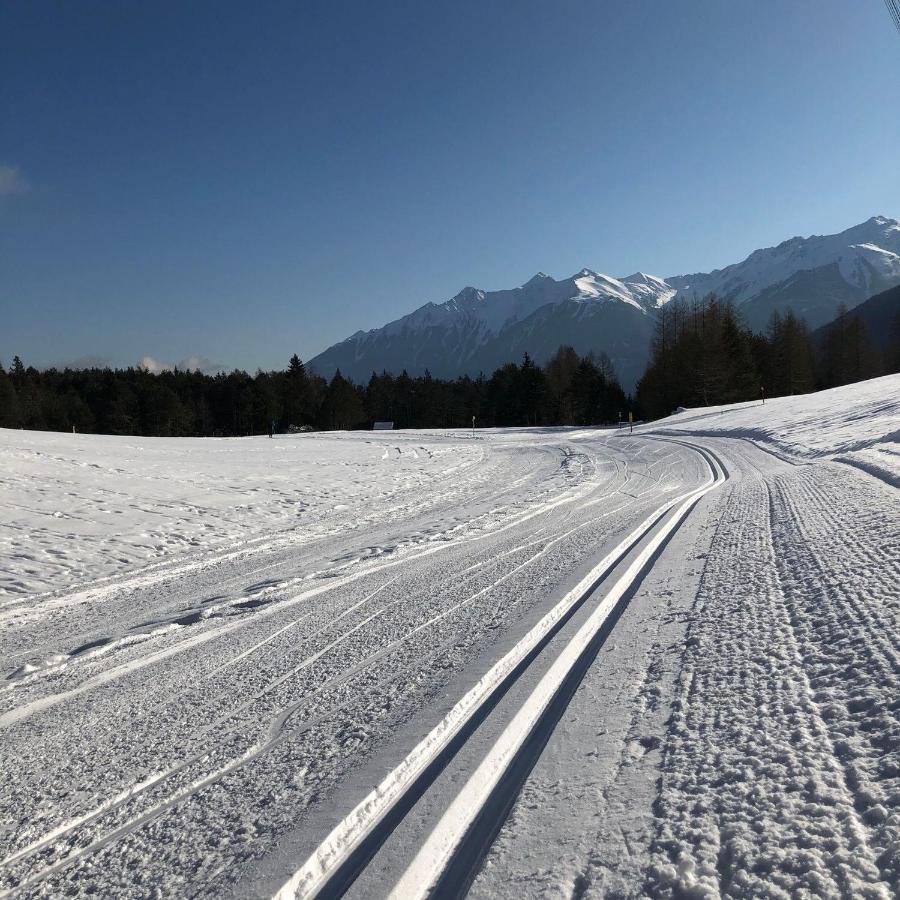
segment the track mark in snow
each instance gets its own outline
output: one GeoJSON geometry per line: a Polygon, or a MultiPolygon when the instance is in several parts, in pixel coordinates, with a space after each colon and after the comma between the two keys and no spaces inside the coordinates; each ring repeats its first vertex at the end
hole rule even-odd
{"type": "MultiPolygon", "coordinates": [[[[155,787],[163,780],[179,774],[189,765],[197,761],[197,756],[186,760],[174,768],[145,779],[139,784],[126,790],[119,799],[111,803],[104,803],[100,808],[56,829],[31,843],[8,859],[7,863],[14,861],[29,853],[48,845],[63,834],[109,812],[120,803],[133,803],[144,789],[151,787],[155,787]]],[[[128,820],[134,827],[146,822],[153,816],[171,808],[176,802],[181,802],[196,791],[228,772],[256,757],[280,738],[280,734],[275,735],[270,732],[271,743],[253,746],[238,759],[231,762],[218,769],[211,775],[195,779],[187,790],[179,791],[173,801],[168,800],[147,809],[136,818],[128,820]]],[[[557,497],[543,508],[553,508],[561,502],[571,502],[578,499],[579,493],[562,498],[557,497]]],[[[66,861],[58,861],[53,867],[52,872],[56,872],[63,866],[84,855],[80,852],[66,858],[66,861]]],[[[253,584],[249,590],[268,590],[276,584],[272,581],[253,584]]],[[[517,516],[518,521],[531,519],[541,507],[537,510],[533,509],[527,511],[524,516],[517,516]]],[[[99,840],[88,845],[94,850],[106,845],[107,841],[99,840]]],[[[156,659],[177,652],[178,648],[169,648],[162,654],[155,655],[156,659]]],[[[532,544],[542,544],[544,549],[538,551],[538,556],[546,549],[547,541],[533,541],[532,544]]],[[[104,682],[115,676],[116,672],[105,672],[103,678],[104,682]]],[[[280,732],[285,716],[276,721],[277,726],[276,731],[280,732]]],[[[17,720],[25,710],[19,709],[12,714],[17,720]]],[[[33,708],[44,708],[46,701],[40,700],[33,708]]],[[[291,622],[277,633],[281,633],[297,623],[291,622]]],[[[250,649],[250,653],[255,652],[265,641],[250,649]]],[[[100,683],[94,678],[85,688],[100,683]]],[[[131,671],[132,665],[127,663],[123,671],[131,671]]],[[[321,589],[311,592],[307,592],[306,597],[313,593],[318,593],[321,589]]],[[[426,624],[430,625],[439,619],[432,619],[426,624]]],[[[124,834],[126,831],[117,831],[116,834],[124,834]]],[[[291,602],[295,602],[301,598],[293,598],[291,602]]],[[[551,545],[560,542],[557,538],[551,545]]],[[[508,553],[518,552],[515,548],[508,553]]],[[[476,597],[485,592],[480,590],[476,597]]],[[[514,523],[506,523],[505,528],[514,523]]],[[[153,661],[152,657],[145,662],[153,661]]],[[[49,869],[43,873],[48,875],[49,869]]],[[[64,699],[60,696],[54,699],[64,699]]],[[[323,689],[329,685],[322,685],[323,689]]]]}
{"type": "MultiPolygon", "coordinates": [[[[523,741],[559,686],[632,581],[700,496],[718,485],[720,477],[714,464],[710,461],[713,477],[711,484],[665,503],[607,556],[471,689],[387,778],[342,821],[276,895],[280,899],[315,896],[331,879],[351,878],[355,853],[366,854],[364,844],[396,806],[440,757],[455,738],[537,649],[554,633],[572,610],[592,593],[598,581],[652,531],[663,516],[677,506],[672,518],[653,538],[589,620],[590,629],[582,629],[552,669],[553,679],[540,682],[547,701],[538,698],[514,722],[523,741]]],[[[451,807],[449,823],[454,836],[449,844],[443,834],[437,837],[437,853],[428,845],[422,850],[424,863],[415,862],[400,890],[422,891],[436,879],[468,827],[465,809],[477,812],[494,775],[499,776],[518,747],[516,735],[499,749],[501,763],[491,760],[486,777],[477,772],[470,783],[480,802],[473,807],[471,797],[451,807]]]]}
{"type": "Polygon", "coordinates": [[[700,451],[709,462],[712,478],[711,483],[672,504],[676,508],[668,520],[656,530],[648,530],[649,539],[640,546],[640,552],[616,582],[605,590],[603,598],[589,618],[555,659],[552,665],[450,805],[392,891],[392,900],[405,900],[443,894],[471,881],[487,848],[506,816],[521,785],[609,630],[614,625],[623,600],[640,580],[654,558],[701,497],[721,484],[727,474],[706,451],[700,451]]]}
{"type": "Polygon", "coordinates": [[[686,644],[679,686],[664,751],[663,777],[657,807],[659,827],[646,891],[656,896],[709,895],[762,896],[777,891],[825,896],[889,897],[868,834],[838,761],[834,739],[815,697],[816,666],[811,666],[791,614],[796,597],[786,590],[772,540],[768,491],[762,479],[749,479],[721,498],[721,527],[707,559],[686,644]]]}
{"type": "Polygon", "coordinates": [[[775,479],[770,494],[773,547],[792,625],[809,676],[813,700],[822,716],[853,801],[868,834],[882,878],[900,894],[900,616],[900,520],[888,500],[888,493],[880,486],[827,466],[817,472],[775,479]],[[856,507],[858,513],[848,520],[845,510],[856,507]]]}

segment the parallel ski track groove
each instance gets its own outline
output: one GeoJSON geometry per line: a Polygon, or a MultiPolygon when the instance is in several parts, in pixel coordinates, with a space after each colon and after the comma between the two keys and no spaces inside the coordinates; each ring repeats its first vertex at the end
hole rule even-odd
{"type": "MultiPolygon", "coordinates": [[[[683,441],[672,441],[698,453],[709,466],[712,478],[709,484],[666,501],[608,555],[577,588],[577,597],[565,598],[462,699],[444,721],[448,722],[458,709],[461,720],[442,728],[443,722],[361,803],[334,830],[304,864],[275,894],[276,900],[341,896],[437,775],[535,658],[620,563],[643,545],[658,543],[651,555],[629,579],[629,587],[642,578],[647,567],[701,497],[728,478],[727,471],[717,456],[705,448],[683,441]],[[676,507],[677,511],[661,532],[655,532],[661,521],[676,507]],[[502,676],[492,683],[489,677],[496,670],[502,676]],[[533,638],[547,619],[551,619],[549,626],[533,638]]],[[[424,892],[418,884],[419,896],[426,896],[442,869],[437,869],[424,892]]],[[[584,657],[579,653],[576,663],[584,657]]]]}
{"type": "Polygon", "coordinates": [[[480,867],[488,849],[501,828],[527,778],[592,662],[649,570],[699,500],[728,477],[726,469],[714,454],[700,446],[677,442],[698,452],[708,462],[713,478],[712,484],[676,501],[663,514],[662,519],[674,509],[668,522],[657,530],[655,524],[634,549],[639,551],[636,559],[610,589],[603,602],[559,654],[552,665],[452,802],[392,891],[390,900],[409,900],[428,897],[446,899],[465,896],[480,867]],[[533,697],[543,701],[536,718],[526,711],[533,697]],[[614,599],[608,609],[603,608],[611,595],[614,599]]]}
{"type": "MultiPolygon", "coordinates": [[[[192,781],[184,787],[130,819],[75,850],[54,864],[35,873],[19,884],[17,888],[23,888],[63,868],[79,858],[121,837],[187,799],[197,791],[258,756],[283,739],[307,728],[313,723],[309,721],[303,722],[298,729],[284,730],[286,719],[297,710],[291,709],[278,716],[271,726],[265,743],[250,748],[238,757],[229,761],[222,766],[192,781]]],[[[187,765],[196,760],[198,756],[183,761],[172,769],[149,776],[141,782],[106,802],[95,810],[53,829],[28,846],[12,853],[2,864],[8,864],[33,853],[67,833],[113,811],[121,805],[135,801],[140,794],[149,788],[158,786],[160,782],[185,769],[187,765]]],[[[575,477],[576,484],[580,488],[575,495],[564,498],[562,502],[582,499],[595,490],[617,480],[617,476],[621,475],[625,479],[624,484],[633,476],[648,478],[652,483],[659,480],[651,475],[654,467],[666,461],[666,455],[651,462],[646,473],[635,471],[620,470],[618,461],[615,456],[611,457],[616,466],[616,473],[602,483],[596,482],[585,476],[583,463],[586,459],[592,462],[593,474],[597,474],[596,459],[590,455],[586,457],[582,454],[572,454],[565,457],[563,461],[577,455],[581,470],[575,477]]],[[[565,537],[591,523],[584,523],[550,540],[538,539],[537,535],[545,531],[550,526],[543,526],[532,535],[532,539],[514,550],[521,550],[543,543],[538,555],[542,554],[565,537]]],[[[615,491],[628,498],[624,504],[607,511],[604,515],[619,512],[632,505],[643,496],[653,492],[652,487],[645,491],[633,495],[616,487],[615,491]]],[[[349,671],[343,673],[320,686],[316,693],[326,689],[339,681],[345,681],[365,663],[372,663],[374,658],[367,658],[349,671]]],[[[503,527],[531,518],[542,510],[526,510],[525,515],[515,515],[503,527]]],[[[325,651],[320,651],[303,661],[301,665],[307,665],[325,651]]],[[[556,507],[562,501],[558,495],[547,508],[556,507]]],[[[597,500],[587,500],[580,505],[589,506],[601,501],[597,500]]],[[[469,571],[481,568],[488,563],[484,562],[471,567],[469,571]]],[[[389,568],[398,563],[393,561],[376,569],[389,568]]],[[[248,650],[248,654],[258,650],[266,641],[248,650]]],[[[375,655],[382,656],[388,651],[387,647],[375,655]]],[[[530,557],[523,565],[529,564],[536,557],[530,557]]],[[[378,594],[387,584],[379,588],[373,593],[378,594]]],[[[546,496],[547,491],[541,491],[538,496],[546,496]]],[[[481,589],[475,596],[482,594],[487,589],[481,589]]],[[[409,635],[400,637],[401,641],[408,639],[409,635]]],[[[312,697],[308,695],[303,699],[308,701],[312,697]]],[[[228,715],[218,724],[228,720],[228,715]]],[[[469,537],[462,541],[477,539],[469,537]]],[[[667,501],[670,506],[676,501],[667,501]]],[[[372,594],[363,599],[371,599],[372,594]]],[[[280,682],[284,678],[280,678],[275,681],[280,682]]],[[[346,636],[344,633],[338,640],[346,636]]]]}
{"type": "MultiPolygon", "coordinates": [[[[19,888],[25,887],[63,868],[84,855],[91,852],[132,831],[176,805],[219,778],[263,754],[284,739],[309,728],[315,720],[304,721],[298,728],[285,731],[284,726],[286,721],[303,703],[308,702],[326,690],[347,681],[365,666],[386,655],[391,650],[389,645],[320,685],[312,694],[307,694],[300,702],[276,717],[269,729],[266,740],[251,747],[238,757],[229,761],[220,767],[191,782],[185,787],[159,802],[48,867],[36,872],[19,884],[19,888]]],[[[89,824],[101,817],[109,814],[125,804],[135,802],[142,793],[179,773],[208,754],[209,750],[206,748],[167,770],[151,775],[102,804],[96,809],[54,828],[28,845],[10,854],[0,865],[5,866],[22,859],[40,850],[69,832],[89,824]]],[[[537,535],[545,531],[550,526],[542,526],[529,542],[503,554],[505,555],[543,543],[539,552],[499,579],[503,582],[514,572],[529,564],[567,536],[585,525],[580,525],[550,540],[538,539],[537,535]]],[[[311,663],[334,644],[306,658],[296,667],[263,689],[263,693],[311,663]]],[[[204,732],[225,723],[239,712],[240,707],[210,726],[205,727],[204,732]]],[[[612,514],[630,506],[634,501],[633,495],[626,495],[631,499],[623,505],[608,511],[604,515],[612,514]]],[[[465,572],[472,573],[497,559],[493,559],[470,566],[465,572]]],[[[495,582],[461,602],[466,603],[496,586],[495,582]]],[[[521,520],[533,517],[536,511],[532,510],[503,526],[504,528],[521,520]]],[[[351,609],[370,599],[385,588],[388,582],[356,604],[351,609]]],[[[402,643],[415,633],[418,629],[401,637],[391,645],[402,643]]],[[[589,491],[604,486],[586,479],[589,491]]],[[[398,563],[393,561],[377,568],[390,568],[398,563]]],[[[267,641],[262,641],[248,652],[259,649],[267,641]]],[[[455,610],[461,604],[457,604],[442,615],[446,615],[455,610]]],[[[351,632],[345,632],[336,641],[343,640],[351,632]]],[[[593,469],[596,474],[596,459],[588,456],[594,464],[593,469]]],[[[550,506],[556,506],[559,501],[558,496],[550,506]]],[[[577,495],[568,500],[578,499],[577,495]]],[[[435,619],[423,624],[431,624],[435,619]]]]}

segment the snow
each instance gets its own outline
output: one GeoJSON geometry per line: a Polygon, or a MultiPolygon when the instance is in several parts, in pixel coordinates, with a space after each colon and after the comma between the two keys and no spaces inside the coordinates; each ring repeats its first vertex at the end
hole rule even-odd
{"type": "Polygon", "coordinates": [[[900,485],[900,375],[890,375],[860,383],[805,395],[777,398],[744,404],[687,409],[648,427],[652,430],[664,429],[668,432],[741,437],[757,442],[774,451],[807,461],[829,458],[860,467],[888,480],[896,486],[900,485]]]}
{"type": "MultiPolygon", "coordinates": [[[[540,271],[518,288],[494,291],[486,291],[469,286],[444,303],[427,303],[410,313],[381,327],[364,332],[359,331],[345,341],[356,344],[355,359],[362,358],[371,344],[381,340],[407,340],[435,328],[458,329],[461,333],[460,359],[464,359],[491,338],[545,306],[573,302],[588,306],[599,303],[622,302],[645,314],[663,305],[675,295],[676,291],[661,279],[639,273],[621,280],[585,268],[571,277],[558,281],[540,271]]],[[[414,346],[410,345],[411,360],[416,354],[414,346]]]]}
{"type": "Polygon", "coordinates": [[[791,238],[775,247],[756,250],[743,261],[712,272],[670,277],[666,281],[682,295],[702,297],[712,293],[733,299],[739,304],[751,299],[767,288],[786,282],[799,271],[806,271],[837,263],[843,277],[867,296],[900,280],[900,222],[882,217],[874,217],[868,221],[834,235],[791,238]]]}
{"type": "MultiPolygon", "coordinates": [[[[810,325],[823,324],[835,315],[827,299],[836,291],[849,306],[900,282],[900,221],[875,216],[838,234],[789,239],[774,247],[756,250],[741,262],[710,272],[661,278],[641,272],[620,279],[585,268],[570,277],[556,280],[540,271],[517,289],[487,291],[468,286],[445,303],[428,303],[383,327],[358,333],[311,359],[310,365],[331,373],[339,365],[358,364],[355,377],[367,377],[371,369],[380,369],[387,358],[398,368],[425,369],[424,348],[433,344],[435,330],[445,332],[442,343],[449,351],[442,359],[430,358],[428,367],[445,375],[478,374],[467,368],[482,347],[542,308],[548,314],[567,303],[576,304],[575,314],[580,320],[605,311],[612,304],[621,303],[650,317],[675,297],[703,297],[712,293],[740,304],[754,300],[768,290],[778,291],[782,310],[813,290],[819,301],[803,311],[810,325]],[[352,357],[346,355],[348,342],[352,345],[352,357]]],[[[626,330],[617,336],[627,338],[631,326],[617,326],[626,330]]]]}
{"type": "Polygon", "coordinates": [[[408,464],[417,452],[414,447],[385,445],[385,441],[313,434],[243,439],[173,439],[114,437],[0,430],[0,481],[3,491],[4,526],[0,532],[0,556],[6,563],[0,576],[0,600],[68,587],[80,579],[96,580],[156,561],[199,556],[223,546],[294,539],[295,527],[302,526],[304,539],[366,525],[366,520],[349,525],[343,512],[352,504],[386,505],[400,492],[459,475],[480,458],[480,448],[445,441],[424,451],[419,465],[408,464]]]}
{"type": "Polygon", "coordinates": [[[663,279],[640,272],[620,280],[629,289],[631,293],[645,309],[652,309],[662,307],[676,296],[676,290],[666,283],[663,279]]]}
{"type": "MultiPolygon", "coordinates": [[[[554,660],[553,664],[472,774],[393,889],[392,896],[398,898],[429,897],[440,874],[496,788],[515,754],[520,751],[566,680],[628,589],[632,587],[640,572],[678,525],[696,501],[720,483],[721,471],[713,470],[708,484],[673,502],[680,505],[663,529],[659,530],[608,592],[589,618],[554,660]]],[[[572,591],[550,613],[558,619],[602,577],[612,570],[614,562],[627,548],[620,545],[572,591]]],[[[511,651],[522,659],[537,642],[530,634],[511,651]]],[[[654,525],[652,521],[643,524],[639,531],[646,531],[654,525]]],[[[634,534],[627,542],[628,550],[639,536],[634,534]]]]}
{"type": "Polygon", "coordinates": [[[635,300],[629,288],[623,283],[613,278],[595,273],[585,269],[573,281],[579,292],[574,299],[583,301],[616,300],[629,304],[644,312],[643,306],[635,300]]]}
{"type": "Polygon", "coordinates": [[[592,896],[896,896],[900,886],[900,591],[900,519],[897,496],[900,377],[892,376],[817,394],[682,412],[634,430],[580,428],[323,434],[202,441],[0,431],[3,593],[0,605],[0,890],[15,896],[308,896],[344,877],[349,897],[413,896],[444,879],[470,879],[473,897],[592,896]]]}
{"type": "Polygon", "coordinates": [[[888,812],[900,781],[895,762],[900,754],[900,734],[890,698],[898,696],[896,551],[871,540],[872,530],[883,540],[898,536],[880,487],[842,470],[808,468],[778,476],[768,486],[753,478],[739,488],[722,519],[722,545],[714,547],[696,600],[710,611],[691,622],[663,767],[664,785],[659,800],[665,820],[653,844],[650,880],[656,891],[689,890],[706,895],[724,886],[742,896],[778,896],[803,892],[817,896],[891,897],[898,888],[897,811],[888,812]],[[852,519],[841,514],[841,507],[856,510],[852,519]]]}

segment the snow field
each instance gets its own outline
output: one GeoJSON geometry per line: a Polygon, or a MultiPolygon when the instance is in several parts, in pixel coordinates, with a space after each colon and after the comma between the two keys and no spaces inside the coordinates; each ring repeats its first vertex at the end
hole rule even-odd
{"type": "MultiPolygon", "coordinates": [[[[394,899],[429,896],[440,881],[442,874],[470,828],[489,802],[491,795],[582,655],[586,652],[607,619],[648,562],[677,527],[699,499],[724,481],[725,473],[711,462],[710,483],[673,502],[674,511],[670,519],[647,541],[623,575],[604,593],[602,601],[584,624],[554,660],[553,664],[455,798],[391,892],[394,899]]],[[[632,535],[583,580],[573,593],[579,598],[592,591],[598,580],[657,523],[655,513],[650,522],[642,524],[637,535],[632,535]]],[[[523,655],[531,647],[527,642],[518,652],[523,655]]]]}
{"type": "Polygon", "coordinates": [[[900,402],[896,377],[759,406],[685,412],[632,435],[593,428],[307,436],[234,441],[180,442],[0,432],[8,528],[1,560],[15,581],[0,605],[0,896],[260,896],[316,894],[298,873],[309,859],[324,877],[354,860],[355,839],[335,830],[355,815],[375,854],[350,887],[351,897],[387,896],[420,859],[451,859],[477,896],[894,896],[900,889],[900,724],[898,720],[900,520],[893,478],[900,402]],[[580,676],[506,813],[484,800],[554,691],[537,687],[579,655],[571,641],[628,581],[614,626],[580,676]],[[508,690],[471,725],[460,719],[453,756],[435,755],[428,736],[441,734],[466,697],[490,695],[501,663],[569,597],[578,613],[519,666],[508,690]],[[431,781],[408,788],[409,811],[400,819],[378,813],[396,776],[411,759],[439,764],[431,781]],[[722,461],[728,480],[679,517],[671,535],[651,546],[676,517],[671,504],[708,484],[707,455],[722,461]],[[459,858],[480,808],[502,818],[487,857],[459,858]],[[193,525],[199,546],[170,545],[164,553],[128,542],[142,530],[165,534],[193,525]],[[50,530],[53,510],[88,517],[81,538],[50,530]],[[598,571],[632,538],[630,553],[592,590],[598,571]],[[332,860],[316,854],[337,833],[332,860]],[[449,832],[440,823],[447,808],[456,809],[449,832]],[[142,510],[131,507],[131,489],[144,497],[142,510]]]}
{"type": "MultiPolygon", "coordinates": [[[[671,580],[677,561],[664,556],[650,574],[641,618],[620,622],[615,633],[624,645],[649,644],[645,631],[660,635],[644,652],[645,685],[624,690],[617,672],[600,663],[592,668],[557,730],[556,756],[542,756],[470,890],[474,897],[647,895],[657,897],[890,897],[900,892],[900,768],[900,683],[900,513],[890,467],[897,451],[900,398],[895,377],[765,406],[688,411],[639,431],[646,436],[683,434],[717,449],[725,458],[731,480],[698,514],[693,525],[714,535],[698,556],[702,568],[695,588],[685,576],[671,580]],[[859,466],[857,459],[875,449],[882,467],[859,466]],[[672,612],[660,619],[650,610],[661,603],[672,612]],[[671,628],[682,620],[682,636],[674,641],[671,628]],[[588,836],[569,836],[587,822],[588,836]],[[610,715],[594,715],[607,702],[610,715]]],[[[613,652],[609,658],[626,670],[630,661],[613,652]]]]}
{"type": "Polygon", "coordinates": [[[806,395],[776,398],[761,402],[684,410],[656,423],[639,427],[639,433],[678,433],[700,436],[733,436],[752,441],[770,452],[801,460],[833,459],[861,468],[897,487],[900,481],[900,375],[890,375],[860,383],[806,395]]]}
{"type": "Polygon", "coordinates": [[[897,881],[895,843],[900,819],[895,809],[893,825],[883,802],[896,792],[897,780],[888,760],[900,751],[900,721],[888,698],[897,695],[896,626],[900,605],[886,588],[900,573],[900,555],[864,539],[867,530],[888,525],[879,487],[868,488],[874,508],[849,534],[843,521],[840,536],[831,531],[835,498],[870,487],[839,471],[813,472],[806,469],[777,476],[773,490],[759,478],[737,488],[725,507],[698,594],[664,756],[659,828],[650,880],[654,894],[689,892],[700,895],[783,896],[801,891],[817,896],[889,897],[897,881]],[[802,520],[786,505],[788,492],[803,504],[802,520]],[[824,479],[831,482],[814,500],[809,490],[824,479]],[[801,535],[797,526],[799,521],[810,524],[816,535],[801,535]],[[852,553],[835,553],[838,542],[852,553]]]}
{"type": "Polygon", "coordinates": [[[561,683],[631,580],[697,498],[719,483],[716,477],[707,486],[666,503],[613,550],[572,589],[533,628],[479,680],[410,754],[343,820],[277,894],[279,899],[297,896],[314,896],[327,882],[333,871],[343,863],[444,749],[465,724],[565,616],[621,558],[652,530],[662,514],[680,503],[672,521],[649,542],[616,589],[582,629],[531,698],[520,710],[520,714],[454,801],[409,868],[392,891],[392,897],[423,896],[430,892],[462,837],[561,683]]]}
{"type": "Polygon", "coordinates": [[[438,499],[428,492],[415,498],[419,518],[367,530],[362,549],[355,533],[340,542],[328,540],[260,555],[248,571],[245,559],[229,559],[166,581],[136,584],[97,603],[86,602],[80,587],[69,604],[64,595],[43,598],[24,616],[18,604],[8,615],[7,645],[17,661],[59,655],[58,650],[104,635],[128,633],[171,609],[197,611],[209,598],[268,597],[268,601],[224,618],[202,618],[131,643],[115,643],[106,654],[84,653],[13,679],[0,697],[9,712],[3,736],[17,751],[16,765],[3,771],[2,796],[19,798],[5,844],[4,882],[27,892],[103,885],[105,890],[156,889],[177,893],[202,877],[216,896],[240,871],[239,861],[264,856],[282,833],[313,810],[367,754],[424,704],[433,703],[447,677],[490,644],[595,545],[597,534],[615,535],[631,509],[640,512],[657,503],[660,484],[647,474],[668,475],[674,493],[703,469],[675,465],[670,447],[640,447],[633,473],[612,454],[532,438],[527,445],[498,446],[484,457],[482,477],[450,486],[438,499]],[[385,553],[369,553],[365,548],[394,548],[385,553]],[[198,859],[191,847],[209,847],[198,859]]]}
{"type": "Polygon", "coordinates": [[[0,471],[5,519],[0,535],[0,555],[5,563],[0,579],[0,601],[71,588],[80,581],[92,582],[158,561],[164,563],[275,536],[300,529],[303,537],[340,533],[358,523],[347,519],[350,508],[365,516],[365,505],[383,514],[413,491],[421,501],[426,484],[436,489],[449,479],[462,477],[480,461],[483,445],[436,440],[430,447],[417,446],[406,436],[376,434],[356,436],[312,434],[269,438],[187,439],[116,437],[0,430],[0,471]]]}

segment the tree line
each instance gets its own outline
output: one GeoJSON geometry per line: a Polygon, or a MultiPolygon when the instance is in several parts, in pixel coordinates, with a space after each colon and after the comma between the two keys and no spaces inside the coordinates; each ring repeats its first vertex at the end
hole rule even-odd
{"type": "Polygon", "coordinates": [[[813,336],[802,318],[790,311],[773,314],[763,335],[744,327],[733,304],[712,296],[702,299],[672,301],[659,311],[648,367],[636,388],[636,404],[644,418],[653,419],[668,415],[677,408],[722,404],[803,393],[834,387],[900,371],[900,316],[894,320],[893,332],[884,351],[875,344],[862,318],[841,308],[834,322],[813,336]]]}
{"type": "Polygon", "coordinates": [[[596,425],[613,423],[633,412],[636,418],[655,419],[682,407],[712,405],[809,392],[900,371],[900,318],[885,351],[874,343],[861,316],[843,311],[821,336],[813,337],[803,320],[791,312],[774,314],[764,335],[745,328],[734,305],[711,296],[701,300],[671,302],[659,311],[648,366],[632,398],[624,393],[605,354],[580,356],[572,347],[563,347],[542,367],[526,354],[520,363],[507,363],[488,377],[447,379],[373,372],[366,385],[355,384],[338,371],[329,381],[309,371],[295,354],[284,370],[211,374],[177,370],[152,373],[143,368],[41,369],[26,367],[17,355],[7,371],[0,363],[0,427],[161,436],[239,436],[294,429],[370,429],[375,421],[392,421],[397,428],[471,427],[515,426],[596,425]]]}
{"type": "Polygon", "coordinates": [[[628,401],[605,354],[580,356],[570,347],[562,347],[543,368],[526,354],[520,364],[508,363],[488,377],[439,379],[428,374],[416,377],[373,372],[366,385],[355,384],[338,372],[329,381],[309,371],[295,354],[285,370],[210,374],[176,370],[153,373],[141,368],[41,369],[26,367],[17,355],[7,372],[0,363],[0,427],[157,436],[240,436],[300,428],[323,429],[371,428],[374,421],[393,421],[396,428],[458,427],[491,426],[591,425],[612,422],[628,408],[628,401]]]}

